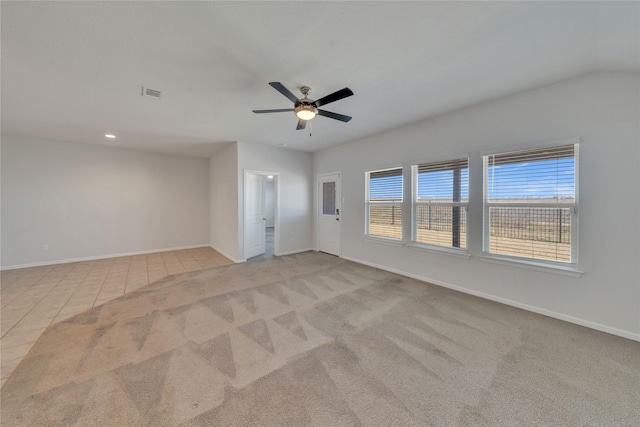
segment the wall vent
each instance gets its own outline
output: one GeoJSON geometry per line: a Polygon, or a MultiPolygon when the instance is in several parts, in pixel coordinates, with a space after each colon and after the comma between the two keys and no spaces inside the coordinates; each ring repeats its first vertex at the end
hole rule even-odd
{"type": "Polygon", "coordinates": [[[161,91],[148,88],[145,88],[143,85],[142,90],[142,96],[146,96],[151,97],[158,99],[162,98],[161,97],[161,91]]]}

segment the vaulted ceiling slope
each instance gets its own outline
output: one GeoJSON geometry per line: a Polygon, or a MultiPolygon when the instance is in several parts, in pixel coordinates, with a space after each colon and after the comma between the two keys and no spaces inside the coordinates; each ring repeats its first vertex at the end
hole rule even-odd
{"type": "Polygon", "coordinates": [[[372,2],[1,2],[2,133],[206,156],[227,141],[239,141],[315,151],[444,113],[595,70],[640,70],[640,4],[636,2],[372,2]],[[298,96],[301,85],[310,86],[318,97],[348,86],[356,95],[332,104],[330,109],[354,117],[348,124],[319,117],[304,131],[295,131],[297,120],[292,113],[253,115],[252,109],[291,108],[291,102],[266,84],[271,81],[280,81],[298,96]],[[141,86],[162,91],[161,100],[141,96],[141,86]],[[114,142],[105,142],[104,133],[116,133],[114,142]]]}

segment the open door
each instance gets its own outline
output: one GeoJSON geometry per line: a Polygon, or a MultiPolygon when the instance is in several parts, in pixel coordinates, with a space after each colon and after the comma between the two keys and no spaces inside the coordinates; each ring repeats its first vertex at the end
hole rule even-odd
{"type": "Polygon", "coordinates": [[[318,217],[317,232],[318,250],[324,252],[334,255],[340,256],[341,252],[341,229],[340,216],[341,206],[340,183],[340,173],[335,173],[328,175],[322,175],[318,177],[318,217]]]}
{"type": "Polygon", "coordinates": [[[265,237],[265,223],[266,219],[264,215],[263,176],[251,173],[245,173],[245,257],[248,259],[262,254],[266,252],[265,237]]]}

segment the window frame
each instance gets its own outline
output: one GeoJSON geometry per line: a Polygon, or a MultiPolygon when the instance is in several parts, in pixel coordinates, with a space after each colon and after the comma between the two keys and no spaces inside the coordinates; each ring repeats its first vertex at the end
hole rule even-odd
{"type": "Polygon", "coordinates": [[[404,237],[404,223],[403,218],[404,212],[404,189],[405,185],[404,174],[404,169],[402,165],[385,168],[365,171],[365,223],[364,236],[369,239],[398,244],[402,244],[404,237]],[[370,208],[372,205],[377,206],[393,206],[398,207],[400,214],[401,223],[400,232],[400,238],[395,238],[391,237],[374,235],[370,234],[370,208]],[[371,174],[394,170],[399,170],[401,179],[401,200],[396,202],[376,201],[370,201],[370,186],[371,174]]]}
{"type": "Polygon", "coordinates": [[[470,159],[468,153],[467,155],[453,156],[448,157],[441,160],[435,160],[412,164],[411,167],[411,246],[426,249],[463,255],[469,255],[469,215],[470,181],[470,175],[469,171],[470,159]],[[466,202],[418,202],[418,170],[420,166],[433,165],[440,163],[461,161],[466,160],[468,195],[466,202]],[[464,248],[460,247],[433,244],[417,241],[417,236],[418,232],[417,225],[417,211],[419,206],[426,206],[437,207],[441,206],[448,207],[459,207],[465,210],[465,235],[464,248]]]}
{"type": "Polygon", "coordinates": [[[579,214],[579,159],[580,141],[578,137],[535,145],[531,145],[526,148],[510,148],[481,153],[482,163],[482,183],[483,187],[482,204],[482,258],[499,262],[516,263],[544,268],[549,267],[555,269],[580,272],[577,270],[578,264],[579,214]],[[494,155],[534,151],[547,148],[551,149],[574,144],[574,191],[575,195],[573,203],[550,203],[536,202],[532,203],[522,202],[488,202],[489,190],[488,167],[489,158],[494,155]],[[511,207],[516,208],[520,207],[537,208],[570,208],[570,262],[566,262],[530,257],[490,252],[491,236],[489,211],[493,207],[511,207]]]}

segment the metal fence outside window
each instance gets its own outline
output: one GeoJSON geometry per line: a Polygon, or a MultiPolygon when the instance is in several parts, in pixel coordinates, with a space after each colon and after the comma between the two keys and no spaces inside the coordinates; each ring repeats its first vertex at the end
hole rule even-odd
{"type": "MultiPolygon", "coordinates": [[[[453,227],[453,218],[454,208],[449,206],[441,206],[419,205],[416,208],[416,225],[418,229],[441,231],[452,231],[453,227]]],[[[460,229],[461,233],[466,233],[465,209],[462,207],[458,207],[460,221],[460,229]]]]}
{"type": "MultiPolygon", "coordinates": [[[[499,207],[490,207],[490,224],[491,236],[533,241],[557,243],[570,243],[571,233],[571,208],[499,207]]],[[[440,231],[452,231],[453,225],[453,208],[448,206],[439,206],[417,205],[416,210],[416,225],[418,229],[440,231]]],[[[370,222],[374,224],[393,225],[400,226],[402,222],[400,207],[386,205],[382,206],[370,205],[370,222]]],[[[466,224],[464,208],[459,208],[460,212],[460,233],[466,233],[466,224]]]]}
{"type": "Polygon", "coordinates": [[[570,243],[571,231],[571,208],[491,207],[489,212],[491,236],[511,238],[525,240],[559,243],[570,243]]]}

